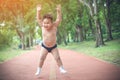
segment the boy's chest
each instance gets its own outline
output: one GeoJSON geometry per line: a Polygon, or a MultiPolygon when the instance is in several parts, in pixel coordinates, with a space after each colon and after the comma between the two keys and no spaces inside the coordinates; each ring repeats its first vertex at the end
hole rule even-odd
{"type": "Polygon", "coordinates": [[[48,30],[44,28],[42,28],[42,34],[45,35],[56,35],[57,29],[55,28],[51,28],[53,29],[48,30]]]}

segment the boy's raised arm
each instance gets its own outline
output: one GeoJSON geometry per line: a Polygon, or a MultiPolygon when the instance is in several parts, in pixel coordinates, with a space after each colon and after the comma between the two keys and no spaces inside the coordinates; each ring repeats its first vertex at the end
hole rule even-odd
{"type": "Polygon", "coordinates": [[[42,19],[40,15],[41,7],[41,5],[37,5],[37,21],[40,26],[42,26],[42,19]]]}
{"type": "Polygon", "coordinates": [[[57,5],[57,9],[56,7],[57,13],[57,17],[55,23],[56,26],[60,25],[59,24],[62,20],[62,16],[61,9],[61,5],[57,5]]]}

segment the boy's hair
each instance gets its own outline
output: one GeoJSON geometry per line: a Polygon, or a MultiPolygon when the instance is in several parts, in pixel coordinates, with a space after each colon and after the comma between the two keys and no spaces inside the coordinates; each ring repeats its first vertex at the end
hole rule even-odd
{"type": "Polygon", "coordinates": [[[51,14],[46,14],[43,16],[43,20],[46,18],[51,20],[52,22],[53,20],[53,18],[51,14]]]}

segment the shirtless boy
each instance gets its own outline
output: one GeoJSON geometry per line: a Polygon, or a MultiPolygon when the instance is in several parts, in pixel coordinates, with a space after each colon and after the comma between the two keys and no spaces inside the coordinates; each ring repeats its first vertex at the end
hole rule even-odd
{"type": "Polygon", "coordinates": [[[41,9],[41,5],[38,5],[37,8],[37,21],[40,26],[40,27],[42,30],[42,35],[43,41],[41,45],[40,58],[39,65],[37,69],[37,73],[36,71],[35,75],[39,75],[41,71],[41,69],[43,65],[45,59],[49,51],[52,55],[53,55],[56,61],[58,66],[59,66],[59,69],[61,73],[66,73],[66,71],[63,67],[63,65],[61,59],[59,55],[58,48],[57,50],[56,38],[57,28],[62,19],[61,16],[62,16],[61,13],[61,5],[57,5],[57,9],[56,7],[57,13],[57,18],[55,22],[53,22],[53,17],[49,14],[44,15],[42,19],[40,15],[40,14],[42,7],[41,9]]]}

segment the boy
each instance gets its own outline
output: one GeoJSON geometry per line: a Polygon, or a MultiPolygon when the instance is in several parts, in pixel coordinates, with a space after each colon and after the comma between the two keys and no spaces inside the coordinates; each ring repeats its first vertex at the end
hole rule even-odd
{"type": "Polygon", "coordinates": [[[41,30],[42,28],[42,33],[43,41],[41,45],[42,47],[41,46],[40,56],[39,67],[37,69],[37,73],[36,71],[35,75],[39,75],[41,71],[41,69],[43,65],[45,59],[48,53],[48,52],[52,52],[51,53],[54,57],[59,67],[61,73],[66,73],[66,71],[63,67],[63,65],[60,57],[59,54],[57,47],[56,40],[57,27],[61,21],[62,17],[61,19],[61,5],[58,5],[56,9],[57,11],[57,18],[55,22],[53,22],[53,17],[49,14],[44,15],[42,20],[42,17],[41,19],[40,13],[41,9],[41,5],[38,5],[37,8],[37,21],[40,26],[41,30]]]}

